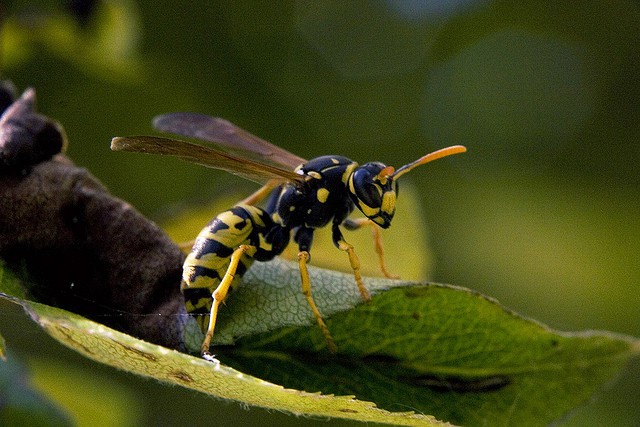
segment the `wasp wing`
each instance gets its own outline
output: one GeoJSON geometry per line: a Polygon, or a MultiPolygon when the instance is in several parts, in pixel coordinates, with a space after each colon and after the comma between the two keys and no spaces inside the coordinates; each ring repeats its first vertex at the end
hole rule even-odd
{"type": "Polygon", "coordinates": [[[272,166],[203,146],[175,139],[149,136],[132,136],[130,137],[117,137],[112,139],[111,146],[112,151],[125,151],[174,156],[201,165],[227,171],[231,173],[262,184],[270,180],[286,182],[302,182],[305,178],[291,170],[287,170],[272,166]]]}
{"type": "Polygon", "coordinates": [[[240,128],[227,120],[198,113],[182,112],[175,112],[154,117],[153,124],[156,129],[165,132],[211,142],[240,157],[249,158],[260,163],[267,163],[274,166],[292,170],[299,165],[306,162],[306,160],[266,141],[240,128]]]}

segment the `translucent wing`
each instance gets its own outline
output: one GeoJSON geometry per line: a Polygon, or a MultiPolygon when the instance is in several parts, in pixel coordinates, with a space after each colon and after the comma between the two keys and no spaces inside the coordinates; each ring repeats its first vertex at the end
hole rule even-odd
{"type": "Polygon", "coordinates": [[[125,151],[174,156],[201,165],[227,171],[231,173],[262,184],[270,180],[302,182],[304,178],[292,170],[287,170],[261,163],[211,148],[176,139],[147,136],[134,136],[130,137],[117,137],[112,139],[111,149],[115,151],[125,151]]]}
{"type": "Polygon", "coordinates": [[[261,163],[265,163],[288,170],[292,170],[299,165],[306,162],[306,160],[268,142],[238,127],[225,119],[213,117],[202,114],[186,112],[176,112],[157,116],[153,121],[154,127],[160,131],[202,140],[213,143],[223,148],[225,152],[229,152],[243,158],[248,158],[261,163]]]}

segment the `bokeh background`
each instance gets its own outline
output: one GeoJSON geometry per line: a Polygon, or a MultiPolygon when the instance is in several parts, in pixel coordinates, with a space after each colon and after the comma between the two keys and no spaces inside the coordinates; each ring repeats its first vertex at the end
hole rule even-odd
{"type": "MultiPolygon", "coordinates": [[[[428,226],[430,280],[469,287],[499,299],[507,307],[562,331],[601,329],[640,337],[640,5],[635,1],[568,1],[414,0],[246,2],[242,1],[180,2],[162,0],[40,1],[2,1],[1,60],[2,79],[11,79],[20,90],[32,85],[37,91],[40,111],[62,122],[68,135],[70,157],[93,172],[111,191],[160,223],[184,206],[238,193],[240,199],[255,187],[226,174],[167,159],[109,152],[109,140],[114,136],[152,133],[150,118],[164,112],[187,110],[225,117],[252,132],[307,158],[329,153],[342,154],[359,161],[378,160],[398,166],[445,145],[465,144],[469,153],[421,168],[406,177],[420,191],[420,210],[428,226]]],[[[27,369],[37,387],[74,412],[77,421],[92,420],[108,425],[204,425],[233,420],[237,424],[324,425],[324,421],[301,419],[215,400],[102,367],[68,351],[38,331],[19,310],[2,301],[0,308],[0,329],[7,340],[10,354],[27,369]]],[[[640,363],[635,362],[592,403],[576,411],[560,425],[640,425],[640,363]]]]}

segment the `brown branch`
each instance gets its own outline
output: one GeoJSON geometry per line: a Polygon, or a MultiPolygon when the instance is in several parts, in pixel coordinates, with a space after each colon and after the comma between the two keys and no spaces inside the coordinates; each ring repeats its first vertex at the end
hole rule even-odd
{"type": "Polygon", "coordinates": [[[110,195],[100,182],[85,169],[74,165],[65,155],[57,153],[64,148],[65,140],[61,125],[35,112],[35,91],[29,89],[6,110],[0,119],[0,255],[14,271],[28,271],[29,295],[32,299],[72,311],[142,339],[173,348],[182,349],[182,330],[184,322],[184,301],[179,290],[183,254],[162,230],[125,202],[110,195]]]}

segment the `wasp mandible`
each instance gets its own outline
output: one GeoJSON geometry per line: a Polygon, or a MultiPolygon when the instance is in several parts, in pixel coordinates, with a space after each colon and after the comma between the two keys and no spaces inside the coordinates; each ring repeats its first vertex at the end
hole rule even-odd
{"type": "MultiPolygon", "coordinates": [[[[195,315],[205,336],[201,349],[201,355],[211,361],[210,346],[220,305],[254,261],[268,261],[281,254],[292,238],[298,246],[298,260],[302,290],[332,353],[338,349],[313,298],[307,266],[315,230],[331,224],[333,244],[347,254],[362,299],[369,302],[370,296],[360,274],[360,263],[352,245],[345,240],[340,227],[352,230],[367,224],[385,229],[389,227],[395,212],[399,178],[416,167],[437,159],[466,151],[465,146],[455,145],[433,152],[397,169],[378,162],[371,162],[361,165],[343,156],[325,155],[308,161],[247,132],[226,120],[195,113],[169,113],[155,118],[152,125],[161,131],[215,143],[216,149],[175,139],[147,136],[117,137],[112,140],[111,149],[173,156],[205,166],[223,170],[263,184],[259,190],[229,210],[219,214],[201,231],[184,263],[181,288],[185,296],[187,313],[195,315]],[[366,216],[361,221],[348,218],[356,206],[366,216]],[[265,207],[255,206],[266,198],[265,207]]],[[[388,276],[381,250],[378,250],[382,272],[388,276]]],[[[381,249],[378,233],[375,245],[381,249]]]]}

